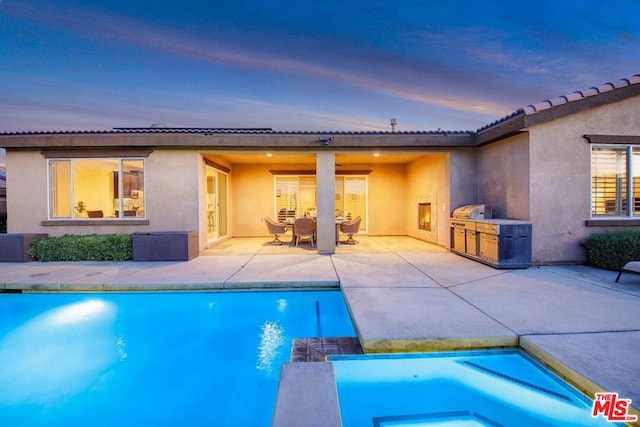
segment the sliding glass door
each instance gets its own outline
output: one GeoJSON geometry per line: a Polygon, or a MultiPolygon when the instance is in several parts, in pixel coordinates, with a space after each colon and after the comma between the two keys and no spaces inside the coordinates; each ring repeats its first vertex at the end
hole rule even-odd
{"type": "MultiPolygon", "coordinates": [[[[276,176],[274,185],[275,191],[275,208],[274,217],[278,221],[283,223],[302,216],[316,216],[317,181],[315,176],[288,176],[276,176]]],[[[368,203],[367,176],[336,176],[335,203],[335,218],[350,220],[359,216],[362,218],[361,229],[365,232],[367,225],[367,209],[368,203]]]]}
{"type": "Polygon", "coordinates": [[[210,166],[206,166],[207,171],[206,175],[207,183],[206,208],[207,228],[207,237],[208,241],[215,241],[228,236],[228,224],[227,181],[227,175],[210,166]]]}

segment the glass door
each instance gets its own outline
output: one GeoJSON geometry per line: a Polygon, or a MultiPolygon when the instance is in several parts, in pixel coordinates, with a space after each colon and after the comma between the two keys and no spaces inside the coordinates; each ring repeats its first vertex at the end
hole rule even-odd
{"type": "Polygon", "coordinates": [[[206,208],[207,228],[207,237],[208,241],[215,241],[228,235],[228,216],[227,211],[228,207],[227,200],[227,175],[207,165],[207,171],[206,175],[207,183],[206,208]]]}

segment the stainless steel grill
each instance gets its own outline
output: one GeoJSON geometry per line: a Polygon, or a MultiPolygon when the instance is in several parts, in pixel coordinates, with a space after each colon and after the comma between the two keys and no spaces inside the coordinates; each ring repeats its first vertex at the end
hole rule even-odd
{"type": "Polygon", "coordinates": [[[492,209],[490,205],[484,204],[476,204],[474,205],[464,205],[454,210],[450,222],[450,226],[452,230],[451,244],[454,251],[471,255],[476,256],[478,247],[477,243],[476,224],[477,219],[492,218],[492,209]]]}
{"type": "Polygon", "coordinates": [[[474,204],[470,205],[466,205],[456,208],[453,212],[452,217],[459,219],[488,219],[492,218],[492,207],[487,204],[474,204]]]}

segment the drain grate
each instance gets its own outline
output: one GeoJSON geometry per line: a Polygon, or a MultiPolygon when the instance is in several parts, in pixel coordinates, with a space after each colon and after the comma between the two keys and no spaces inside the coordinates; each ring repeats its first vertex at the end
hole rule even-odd
{"type": "Polygon", "coordinates": [[[328,337],[326,338],[298,338],[293,340],[290,362],[311,362],[326,361],[327,356],[332,355],[343,355],[364,354],[357,337],[328,337]]]}

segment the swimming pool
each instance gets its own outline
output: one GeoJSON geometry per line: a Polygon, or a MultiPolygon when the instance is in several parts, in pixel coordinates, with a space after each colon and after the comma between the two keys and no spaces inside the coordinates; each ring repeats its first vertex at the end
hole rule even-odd
{"type": "Polygon", "coordinates": [[[524,353],[517,350],[486,350],[482,351],[365,356],[330,356],[335,371],[341,415],[344,427],[359,426],[389,427],[394,426],[606,426],[616,425],[599,418],[591,418],[591,402],[579,392],[524,353]]]}
{"type": "Polygon", "coordinates": [[[180,425],[199,426],[270,426],[281,366],[290,359],[291,339],[299,337],[356,336],[340,291],[284,291],[246,292],[199,293],[0,294],[0,425],[23,426],[60,426],[81,425],[104,426],[180,425]]]}

